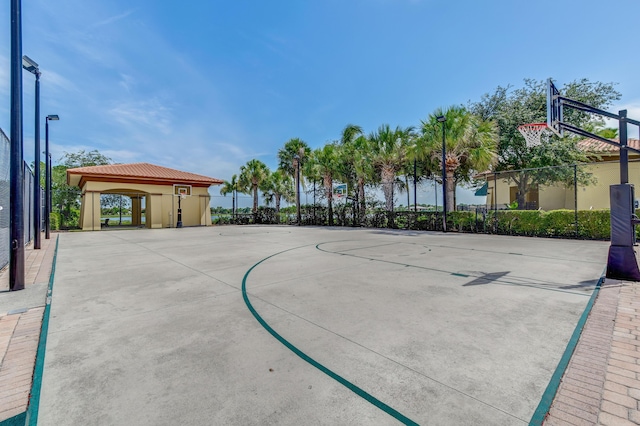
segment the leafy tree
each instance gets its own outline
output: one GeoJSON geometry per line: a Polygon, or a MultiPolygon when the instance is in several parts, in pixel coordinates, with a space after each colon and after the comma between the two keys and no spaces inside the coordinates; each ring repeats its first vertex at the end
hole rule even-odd
{"type": "MultiPolygon", "coordinates": [[[[539,146],[529,148],[517,128],[520,124],[546,122],[546,82],[526,78],[523,87],[514,90],[509,86],[496,88],[494,92],[483,95],[480,101],[469,104],[469,110],[484,120],[493,120],[498,124],[499,130],[498,160],[495,171],[512,170],[524,170],[520,173],[512,173],[510,179],[516,183],[518,207],[523,208],[526,194],[530,188],[539,185],[548,185],[560,181],[573,181],[573,168],[559,166],[554,173],[548,173],[549,169],[537,171],[532,169],[539,167],[568,165],[587,161],[586,153],[580,151],[574,143],[579,137],[568,135],[562,139],[555,136],[544,138],[539,146]]],[[[620,98],[620,93],[615,90],[613,83],[591,82],[587,79],[579,79],[569,83],[561,90],[564,96],[580,101],[600,109],[604,109],[620,98]]],[[[578,110],[567,108],[564,111],[564,120],[577,127],[586,128],[605,125],[602,119],[578,110]]],[[[578,180],[585,184],[591,181],[591,176],[581,170],[578,174],[578,180]]]]}
{"type": "Polygon", "coordinates": [[[251,191],[253,194],[253,214],[257,213],[258,207],[258,189],[261,189],[268,178],[270,172],[267,166],[261,161],[256,159],[252,159],[245,165],[240,168],[239,186],[244,189],[240,192],[247,192],[251,191]]]}
{"type": "Polygon", "coordinates": [[[609,139],[617,139],[618,137],[618,129],[614,128],[596,128],[594,132],[592,132],[602,137],[609,139]]]}
{"type": "Polygon", "coordinates": [[[96,150],[88,151],[81,150],[75,153],[65,153],[56,166],[52,166],[52,205],[57,208],[61,218],[61,227],[77,226],[80,206],[80,188],[67,185],[67,169],[82,167],[111,164],[113,160],[96,150]]]}
{"type": "Polygon", "coordinates": [[[444,110],[440,108],[435,110],[427,119],[421,122],[422,137],[417,143],[417,155],[422,155],[423,158],[431,157],[433,162],[440,161],[439,169],[442,169],[442,124],[436,117],[445,116],[445,168],[447,180],[446,191],[447,211],[455,211],[455,190],[458,182],[468,182],[474,174],[484,171],[494,162],[496,157],[498,136],[496,124],[489,120],[483,120],[471,113],[461,106],[452,106],[444,110]]]}
{"type": "Polygon", "coordinates": [[[85,150],[81,150],[76,153],[67,153],[66,151],[60,163],[68,168],[75,168],[102,165],[106,165],[114,163],[112,159],[102,154],[98,150],[94,150],[87,152],[85,150]]]}

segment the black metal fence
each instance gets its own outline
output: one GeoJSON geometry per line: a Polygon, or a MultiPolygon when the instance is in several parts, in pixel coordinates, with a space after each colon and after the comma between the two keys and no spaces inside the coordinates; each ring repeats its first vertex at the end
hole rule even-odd
{"type": "MultiPolygon", "coordinates": [[[[609,186],[620,182],[619,163],[615,161],[599,161],[590,163],[486,173],[478,177],[477,186],[478,192],[484,196],[484,203],[477,205],[458,205],[456,211],[447,213],[447,231],[530,236],[590,239],[608,239],[610,234],[609,199],[609,186]]],[[[379,202],[367,200],[366,214],[360,217],[352,201],[334,203],[331,223],[335,226],[386,228],[431,231],[443,231],[443,214],[434,206],[420,206],[402,211],[388,212],[381,209],[379,202]]],[[[217,223],[263,223],[298,224],[297,215],[288,209],[286,214],[275,215],[275,209],[261,207],[257,214],[243,214],[219,219],[217,223]]],[[[300,225],[326,226],[330,224],[326,200],[319,196],[320,204],[302,206],[300,225]]],[[[640,198],[640,158],[631,160],[629,164],[629,177],[636,189],[636,198],[640,198]]]]}
{"type": "MultiPolygon", "coordinates": [[[[10,251],[10,143],[9,139],[4,132],[0,128],[0,268],[4,268],[9,263],[10,251]]],[[[26,244],[33,240],[35,231],[34,214],[34,197],[35,181],[33,173],[25,161],[23,168],[23,177],[24,183],[23,202],[24,208],[23,212],[24,216],[24,240],[26,244]]],[[[40,217],[44,219],[44,191],[41,189],[41,213],[40,217]]],[[[44,229],[44,221],[41,225],[41,229],[44,229]]]]}

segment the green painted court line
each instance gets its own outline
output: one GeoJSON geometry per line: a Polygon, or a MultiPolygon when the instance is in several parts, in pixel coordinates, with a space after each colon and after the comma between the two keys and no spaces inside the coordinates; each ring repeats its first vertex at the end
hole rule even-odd
{"type": "Polygon", "coordinates": [[[0,421],[0,426],[24,426],[26,421],[26,417],[27,413],[23,412],[19,414],[8,419],[6,419],[2,421],[0,421]]]}
{"type": "MultiPolygon", "coordinates": [[[[324,249],[320,247],[323,243],[316,244],[316,249],[325,253],[344,256],[348,256],[366,260],[413,268],[429,271],[439,272],[440,273],[465,277],[483,278],[485,276],[479,275],[466,275],[431,267],[426,267],[388,260],[374,258],[342,252],[335,252],[324,249]]],[[[535,285],[520,283],[501,279],[491,280],[492,284],[513,286],[518,287],[527,287],[541,290],[559,292],[588,297],[588,295],[579,292],[564,290],[561,288],[549,288],[544,286],[544,284],[549,284],[554,285],[555,283],[548,282],[535,285]]],[[[514,279],[521,279],[524,277],[513,276],[514,279]]],[[[351,240],[343,240],[341,241],[332,241],[331,243],[347,241],[351,240]]]]}
{"type": "Polygon", "coordinates": [[[52,292],[58,250],[59,236],[56,239],[56,245],[53,258],[48,288],[45,308],[42,323],[36,358],[31,390],[31,395],[24,425],[36,426],[38,415],[45,356],[46,345],[48,330],[52,292]]]}
{"type": "Polygon", "coordinates": [[[250,302],[246,290],[246,282],[249,275],[257,266],[271,258],[287,252],[308,246],[301,246],[276,253],[261,260],[252,266],[245,274],[242,281],[242,294],[246,305],[252,314],[261,325],[274,337],[289,349],[302,359],[358,395],[372,404],[406,425],[418,425],[418,424],[357,386],[324,366],[307,355],[285,339],[269,326],[263,318],[259,315],[250,302]]]}
{"type": "Polygon", "coordinates": [[[565,371],[576,347],[581,334],[605,278],[604,273],[599,280],[594,291],[585,308],[568,343],[563,355],[555,370],[536,410],[535,411],[529,424],[531,426],[538,426],[542,425],[554,399],[565,371]]]}

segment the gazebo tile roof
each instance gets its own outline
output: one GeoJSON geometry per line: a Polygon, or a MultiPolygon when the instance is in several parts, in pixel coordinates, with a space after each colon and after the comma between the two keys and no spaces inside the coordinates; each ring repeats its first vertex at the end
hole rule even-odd
{"type": "Polygon", "coordinates": [[[146,163],[132,163],[130,164],[119,164],[92,166],[69,169],[67,171],[67,175],[80,175],[84,180],[93,178],[113,178],[118,180],[122,180],[128,178],[134,179],[163,181],[188,182],[213,185],[222,184],[222,180],[201,175],[146,163]]]}
{"type": "MultiPolygon", "coordinates": [[[[592,138],[587,138],[577,142],[577,146],[582,150],[586,152],[593,153],[616,153],[619,151],[618,147],[600,141],[592,138]]],[[[636,149],[640,149],[640,140],[633,138],[628,138],[628,146],[636,149]]],[[[614,141],[619,142],[619,139],[615,138],[614,141]]]]}

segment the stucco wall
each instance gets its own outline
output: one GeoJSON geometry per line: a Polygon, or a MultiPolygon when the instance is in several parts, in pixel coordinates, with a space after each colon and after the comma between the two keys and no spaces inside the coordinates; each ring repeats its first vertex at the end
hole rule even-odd
{"type": "Polygon", "coordinates": [[[100,230],[100,194],[104,193],[133,194],[144,194],[145,224],[147,228],[175,227],[178,219],[178,205],[181,204],[183,226],[211,226],[211,217],[209,208],[210,196],[206,187],[192,187],[192,194],[178,202],[178,197],[173,194],[173,185],[154,185],[88,181],[83,188],[83,196],[84,204],[81,213],[81,226],[83,230],[100,230]]]}
{"type": "MultiPolygon", "coordinates": [[[[596,182],[586,186],[578,185],[577,204],[578,210],[603,209],[608,209],[610,205],[609,200],[609,185],[620,184],[620,173],[619,162],[611,162],[595,163],[585,166],[586,171],[593,174],[596,182]]],[[[564,187],[560,185],[539,187],[539,205],[543,210],[574,209],[574,187],[564,187]]],[[[634,161],[629,163],[629,183],[634,184],[636,192],[636,199],[640,199],[640,162],[634,161]]],[[[498,190],[498,208],[504,208],[505,203],[509,203],[509,188],[515,184],[498,178],[497,182],[498,190]]],[[[489,185],[486,203],[488,208],[492,207],[493,178],[491,176],[488,181],[489,185]]]]}

